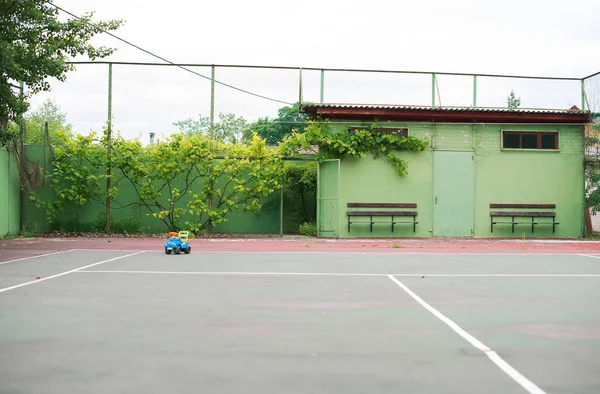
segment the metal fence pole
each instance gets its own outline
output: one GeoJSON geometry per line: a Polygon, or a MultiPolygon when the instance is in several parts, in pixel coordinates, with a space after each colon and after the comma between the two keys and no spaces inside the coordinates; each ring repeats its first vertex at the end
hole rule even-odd
{"type": "Polygon", "coordinates": [[[284,211],[283,207],[284,201],[284,196],[283,187],[281,187],[280,190],[280,236],[283,236],[284,215],[284,211]]]}
{"type": "Polygon", "coordinates": [[[325,71],[323,70],[321,70],[320,83],[320,103],[323,104],[324,102],[324,83],[325,71]]]}
{"type": "Polygon", "coordinates": [[[214,120],[215,98],[215,65],[211,65],[211,87],[210,108],[210,138],[213,139],[214,135],[214,120]]]}
{"type": "Polygon", "coordinates": [[[107,177],[106,182],[106,233],[109,234],[111,230],[110,227],[111,215],[111,211],[110,207],[111,203],[110,193],[111,181],[111,151],[112,117],[112,63],[109,63],[108,74],[108,109],[107,132],[107,164],[106,173],[107,177]]]}
{"type": "Polygon", "coordinates": [[[585,111],[585,101],[586,96],[585,91],[585,79],[582,79],[581,82],[581,99],[582,111],[585,111]]]}
{"type": "MultiPolygon", "coordinates": [[[[15,146],[15,150],[17,154],[17,175],[20,180],[22,175],[21,172],[24,168],[23,166],[25,162],[24,144],[25,134],[26,133],[25,124],[23,119],[24,97],[24,83],[22,80],[19,85],[20,87],[19,92],[21,108],[18,117],[19,117],[20,137],[20,149],[15,146]]],[[[19,201],[19,219],[18,232],[22,233],[23,229],[24,207],[23,201],[25,200],[25,193],[22,189],[19,193],[20,200],[19,201]]]]}
{"type": "Polygon", "coordinates": [[[436,103],[435,97],[436,91],[436,74],[434,73],[432,73],[432,83],[431,100],[432,104],[430,105],[433,107],[435,107],[436,103]]]}
{"type": "MultiPolygon", "coordinates": [[[[210,109],[210,142],[212,147],[212,141],[214,137],[214,121],[215,99],[215,78],[216,68],[214,64],[211,67],[211,86],[210,109]]],[[[208,206],[209,212],[212,211],[213,204],[212,189],[212,185],[209,185],[208,202],[208,206]]],[[[208,182],[212,182],[212,166],[214,162],[213,160],[210,167],[209,172],[208,182]]],[[[209,234],[213,232],[213,226],[211,221],[209,221],[208,230],[209,234]]]]}
{"type": "Polygon", "coordinates": [[[302,72],[302,68],[300,68],[299,71],[299,104],[301,107],[303,100],[303,83],[302,76],[303,78],[302,72]]]}
{"type": "Polygon", "coordinates": [[[473,107],[476,108],[477,106],[477,75],[473,75],[473,107]]]}

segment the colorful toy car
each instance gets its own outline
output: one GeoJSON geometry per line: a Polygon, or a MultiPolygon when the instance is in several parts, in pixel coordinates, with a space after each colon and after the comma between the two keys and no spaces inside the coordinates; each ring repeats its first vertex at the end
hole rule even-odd
{"type": "Polygon", "coordinates": [[[189,254],[191,251],[191,247],[189,241],[189,231],[180,231],[179,233],[175,232],[169,232],[168,234],[170,238],[166,241],[165,246],[165,254],[173,254],[171,253],[179,254],[183,251],[185,254],[189,254]]]}

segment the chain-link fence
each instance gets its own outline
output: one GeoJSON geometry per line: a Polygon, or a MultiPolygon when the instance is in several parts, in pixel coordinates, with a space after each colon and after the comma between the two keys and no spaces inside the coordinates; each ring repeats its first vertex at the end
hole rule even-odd
{"type": "Polygon", "coordinates": [[[209,65],[167,65],[140,63],[78,63],[76,71],[69,74],[66,82],[53,82],[51,91],[38,94],[33,99],[33,107],[51,97],[63,110],[76,132],[87,133],[91,130],[100,132],[106,125],[110,115],[113,130],[119,131],[125,138],[147,141],[151,132],[159,138],[178,130],[174,123],[199,116],[217,119],[219,114],[233,114],[250,122],[267,117],[275,120],[278,109],[299,102],[414,106],[506,108],[512,91],[520,109],[569,109],[575,106],[579,109],[589,109],[598,92],[596,75],[583,83],[581,78],[562,78],[366,70],[356,70],[209,65]]]}
{"type": "Polygon", "coordinates": [[[583,85],[585,90],[586,108],[590,110],[592,113],[594,120],[598,120],[600,117],[600,71],[583,79],[583,85]]]}

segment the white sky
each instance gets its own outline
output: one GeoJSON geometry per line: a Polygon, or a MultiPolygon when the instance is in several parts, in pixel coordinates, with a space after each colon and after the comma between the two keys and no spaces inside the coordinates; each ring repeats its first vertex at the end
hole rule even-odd
{"type": "MultiPolygon", "coordinates": [[[[156,2],[137,0],[106,0],[100,1],[54,0],[55,4],[77,15],[95,10],[97,19],[125,19],[125,25],[114,34],[174,62],[188,63],[457,72],[568,77],[582,77],[600,71],[600,0],[582,0],[575,2],[530,0],[486,1],[345,1],[309,0],[294,2],[264,0],[246,1],[237,0],[156,2]]],[[[115,67],[113,85],[115,123],[128,136],[145,135],[150,128],[159,133],[172,131],[171,122],[199,115],[209,116],[210,83],[181,70],[115,67]]],[[[325,76],[325,101],[402,104],[428,104],[431,99],[431,77],[416,77],[400,82],[390,80],[391,75],[331,73],[325,76]]],[[[53,92],[36,97],[34,104],[48,97],[54,98],[80,133],[95,127],[106,117],[106,67],[80,66],[63,85],[53,84],[53,92]]],[[[298,72],[229,70],[217,69],[217,80],[263,95],[291,102],[298,100],[298,72]]],[[[581,103],[575,82],[542,85],[513,80],[508,85],[492,86],[478,79],[478,103],[485,100],[485,90],[498,96],[499,105],[504,105],[511,88],[523,99],[522,107],[538,105],[536,95],[553,96],[552,108],[561,108],[581,103]]],[[[216,112],[233,112],[250,120],[260,116],[274,117],[280,105],[218,87],[216,112]]],[[[443,105],[470,105],[472,98],[472,78],[439,79],[440,97],[443,105]]],[[[118,48],[110,61],[160,62],[148,55],[106,36],[93,41],[118,48]]],[[[318,101],[318,72],[303,75],[306,100],[318,101]]],[[[210,68],[195,70],[210,76],[210,68]]]]}

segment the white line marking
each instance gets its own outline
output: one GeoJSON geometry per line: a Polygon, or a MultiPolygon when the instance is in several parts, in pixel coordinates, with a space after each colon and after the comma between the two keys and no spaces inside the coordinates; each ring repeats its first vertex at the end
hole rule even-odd
{"type": "Polygon", "coordinates": [[[296,272],[231,272],[209,271],[138,271],[100,270],[82,270],[78,273],[102,273],[125,274],[149,274],[182,275],[226,276],[247,276],[251,275],[258,276],[262,275],[267,276],[386,276],[386,274],[368,273],[314,273],[308,272],[304,273],[296,272]]]}
{"type": "Polygon", "coordinates": [[[117,257],[110,259],[91,264],[81,267],[68,271],[57,274],[32,281],[0,289],[0,293],[1,293],[22,287],[37,283],[44,281],[73,273],[91,267],[108,262],[113,261],[120,259],[142,253],[144,252],[142,251],[134,253],[117,257]]]}
{"type": "Polygon", "coordinates": [[[438,277],[442,278],[447,277],[451,278],[472,277],[514,277],[551,278],[563,278],[596,277],[600,277],[600,274],[438,274],[416,273],[398,273],[394,274],[380,273],[348,273],[306,272],[254,272],[242,271],[238,272],[234,271],[160,271],[134,270],[78,270],[79,273],[96,273],[129,274],[153,274],[176,275],[235,276],[257,275],[272,276],[390,276],[388,275],[407,277],[438,277]]]}
{"type": "Polygon", "coordinates": [[[0,262],[0,265],[16,262],[31,259],[42,257],[59,254],[61,253],[65,253],[74,251],[74,249],[69,249],[71,250],[60,251],[49,253],[32,256],[28,257],[5,261],[0,262]]]}
{"type": "Polygon", "coordinates": [[[387,276],[416,301],[422,306],[447,325],[469,343],[481,351],[504,372],[531,394],[546,394],[543,390],[536,385],[503,360],[497,353],[460,327],[453,321],[434,308],[392,275],[387,276]]]}
{"type": "Polygon", "coordinates": [[[600,256],[589,255],[585,254],[577,254],[580,256],[593,258],[600,259],[600,256]]]}

